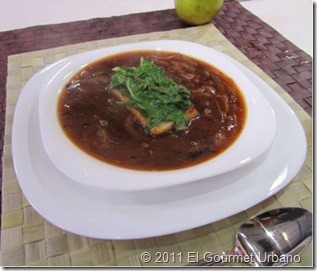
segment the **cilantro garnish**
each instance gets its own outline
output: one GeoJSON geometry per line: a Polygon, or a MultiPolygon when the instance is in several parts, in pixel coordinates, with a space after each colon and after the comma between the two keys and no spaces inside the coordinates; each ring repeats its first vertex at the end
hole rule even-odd
{"type": "Polygon", "coordinates": [[[185,110],[188,109],[191,104],[190,97],[190,91],[185,87],[176,83],[176,82],[167,76],[163,67],[158,66],[152,61],[141,58],[139,67],[118,67],[112,68],[115,72],[111,78],[109,89],[117,89],[125,96],[130,99],[126,102],[119,102],[119,104],[127,106],[132,106],[138,109],[144,117],[148,119],[145,129],[148,132],[152,127],[161,122],[167,121],[171,121],[175,124],[174,128],[178,131],[186,130],[188,121],[185,114],[185,110]]]}

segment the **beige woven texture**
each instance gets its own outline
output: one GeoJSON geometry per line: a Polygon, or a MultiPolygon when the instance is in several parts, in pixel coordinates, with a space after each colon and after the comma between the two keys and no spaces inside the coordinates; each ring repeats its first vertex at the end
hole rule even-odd
{"type": "MultiPolygon", "coordinates": [[[[9,56],[8,63],[7,94],[4,155],[3,161],[2,214],[1,247],[1,260],[3,266],[160,266],[179,266],[187,264],[187,252],[195,252],[201,255],[206,252],[217,253],[228,250],[235,245],[235,233],[240,224],[250,217],[262,211],[280,207],[303,207],[312,211],[312,119],[290,96],[248,59],[236,48],[211,24],[199,27],[118,38],[90,42],[9,56]],[[12,160],[11,145],[11,131],[15,106],[22,87],[35,73],[45,66],[68,56],[81,52],[109,46],[133,42],[159,39],[176,39],[192,41],[206,45],[224,52],[237,60],[252,70],[276,90],[297,114],[306,132],[309,148],[304,166],[291,183],[284,189],[263,202],[243,212],[214,223],[201,227],[165,236],[136,240],[99,240],[76,235],[65,231],[49,223],[36,212],[22,193],[16,178],[12,160]],[[156,253],[165,252],[170,255],[168,262],[156,262],[156,253]],[[152,253],[152,261],[145,263],[140,259],[141,254],[146,251],[152,253]]],[[[302,254],[300,263],[291,263],[290,266],[312,266],[312,245],[302,254]]],[[[240,263],[231,263],[231,265],[243,265],[240,263]]]]}

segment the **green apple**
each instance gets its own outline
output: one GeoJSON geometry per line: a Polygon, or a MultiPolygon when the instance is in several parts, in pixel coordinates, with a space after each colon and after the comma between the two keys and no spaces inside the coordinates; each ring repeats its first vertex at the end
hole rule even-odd
{"type": "Polygon", "coordinates": [[[223,4],[223,0],[175,0],[175,6],[176,12],[179,18],[188,24],[193,25],[198,25],[205,24],[211,21],[217,14],[220,10],[223,4]]]}

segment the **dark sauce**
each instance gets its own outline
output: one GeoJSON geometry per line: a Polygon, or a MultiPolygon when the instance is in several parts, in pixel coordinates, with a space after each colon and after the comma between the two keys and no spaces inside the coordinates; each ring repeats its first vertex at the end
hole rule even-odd
{"type": "Polygon", "coordinates": [[[121,167],[139,170],[154,171],[178,169],[195,165],[215,157],[224,151],[234,143],[243,129],[246,116],[246,106],[243,96],[231,78],[210,65],[196,59],[176,53],[151,51],[139,51],[120,54],[102,59],[89,65],[75,75],[67,84],[61,93],[58,106],[58,117],[65,134],[81,149],[90,155],[105,162],[121,167]],[[191,90],[191,100],[200,114],[190,122],[187,131],[183,132],[172,131],[160,136],[153,136],[146,134],[134,116],[124,107],[117,104],[117,98],[106,88],[113,73],[112,68],[118,66],[138,66],[141,57],[153,60],[156,64],[165,68],[166,72],[172,79],[191,90]]]}

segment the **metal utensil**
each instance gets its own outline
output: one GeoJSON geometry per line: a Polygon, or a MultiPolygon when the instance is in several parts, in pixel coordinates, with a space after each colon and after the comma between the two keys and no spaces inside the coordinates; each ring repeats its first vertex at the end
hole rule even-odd
{"type": "Polygon", "coordinates": [[[300,255],[310,243],[312,238],[312,214],[307,210],[300,208],[282,208],[262,213],[252,218],[241,225],[236,234],[236,246],[229,252],[224,252],[216,257],[207,257],[194,265],[207,266],[211,266],[216,264],[241,261],[252,266],[282,266],[292,262],[300,260],[300,255]]]}

